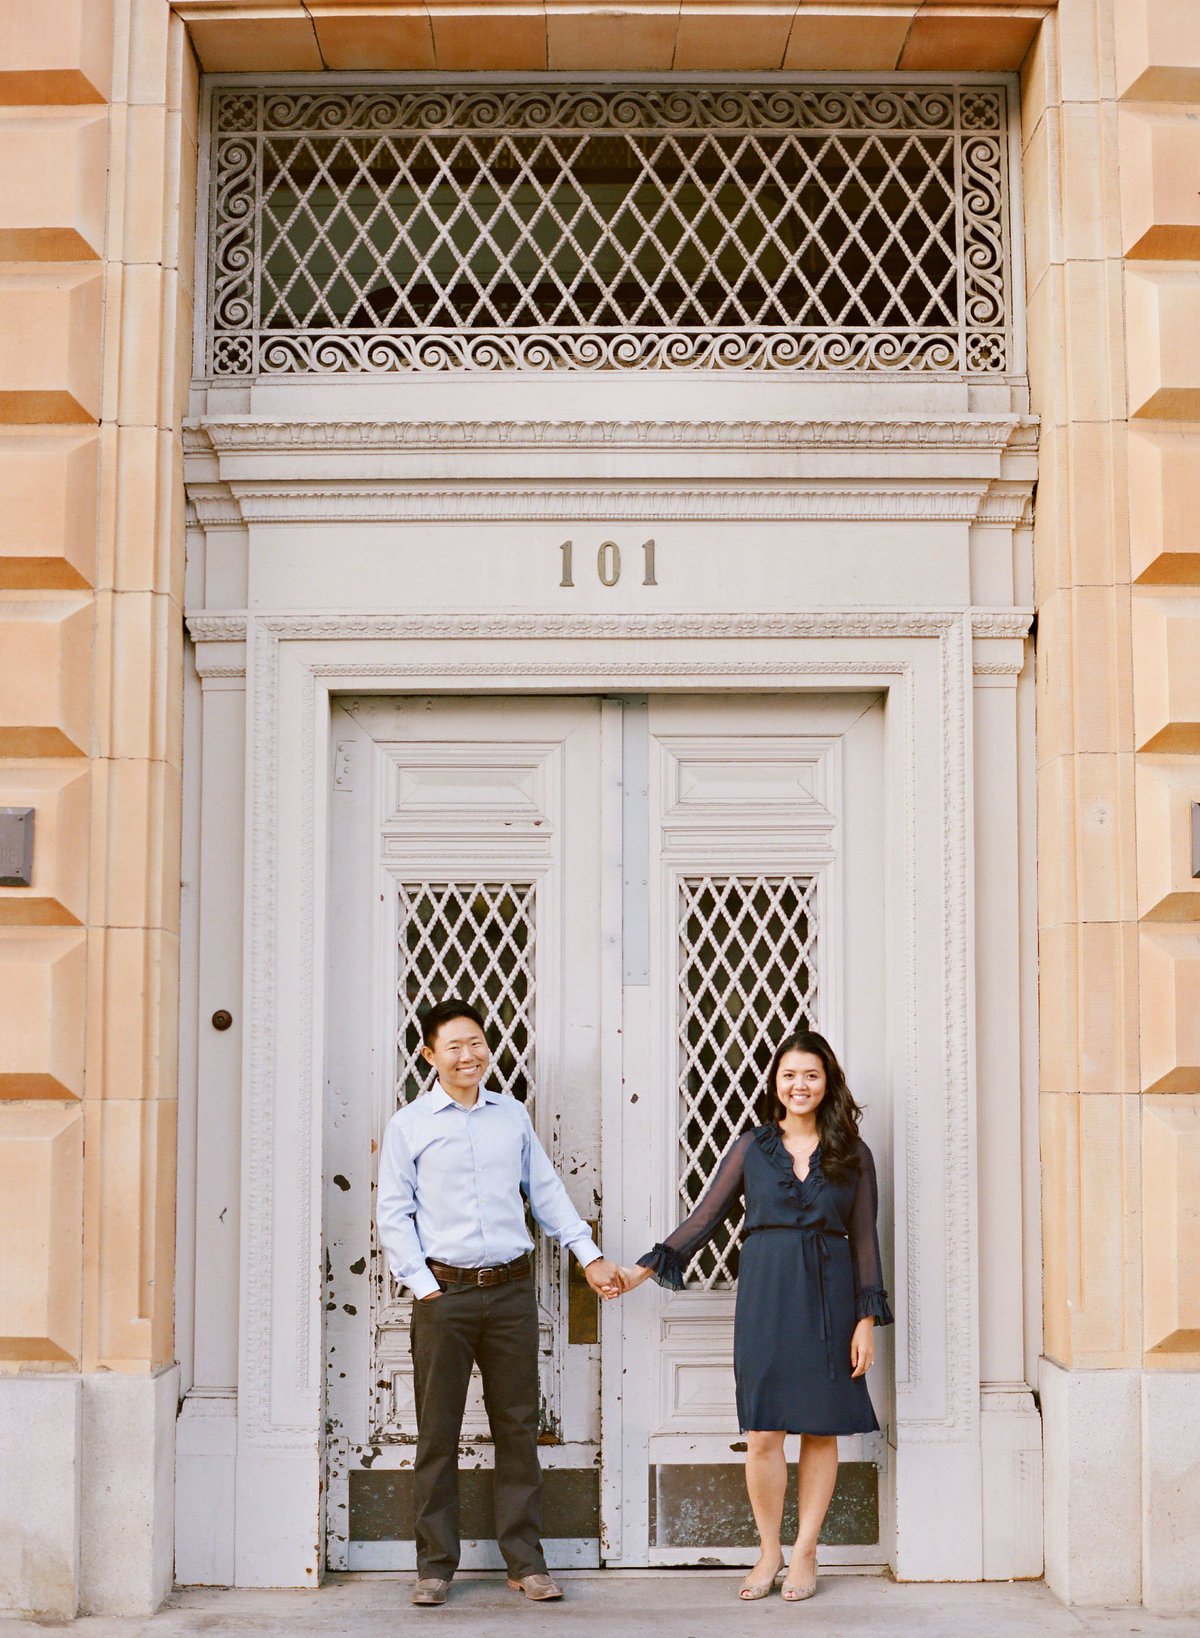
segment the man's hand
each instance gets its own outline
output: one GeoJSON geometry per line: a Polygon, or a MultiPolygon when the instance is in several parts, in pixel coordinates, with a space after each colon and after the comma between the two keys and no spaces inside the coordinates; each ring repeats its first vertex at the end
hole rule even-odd
{"type": "Polygon", "coordinates": [[[609,1259],[602,1257],[588,1264],[584,1270],[585,1277],[589,1285],[602,1297],[607,1300],[619,1297],[624,1289],[621,1278],[621,1270],[609,1259]]]}

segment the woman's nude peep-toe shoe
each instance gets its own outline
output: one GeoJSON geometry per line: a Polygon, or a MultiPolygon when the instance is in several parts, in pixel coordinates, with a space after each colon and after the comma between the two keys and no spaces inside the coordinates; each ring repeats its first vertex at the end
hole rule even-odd
{"type": "Polygon", "coordinates": [[[765,1598],[771,1591],[783,1567],[783,1561],[781,1557],[779,1565],[768,1581],[753,1582],[747,1577],[739,1590],[738,1595],[739,1600],[746,1602],[759,1600],[765,1598]]]}
{"type": "Polygon", "coordinates": [[[792,1602],[804,1601],[811,1598],[815,1595],[817,1584],[815,1575],[813,1581],[805,1586],[799,1586],[785,1579],[782,1588],[783,1601],[792,1602]]]}

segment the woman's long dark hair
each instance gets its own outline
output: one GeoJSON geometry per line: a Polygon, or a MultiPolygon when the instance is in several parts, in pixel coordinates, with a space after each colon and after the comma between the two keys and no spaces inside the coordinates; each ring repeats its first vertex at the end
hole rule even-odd
{"type": "Polygon", "coordinates": [[[833,1181],[845,1181],[859,1166],[857,1149],[862,1111],[848,1088],[843,1070],[827,1040],[817,1032],[803,1028],[790,1035],[779,1044],[772,1060],[759,1107],[760,1122],[764,1125],[778,1124],[787,1113],[777,1094],[777,1077],[782,1059],[788,1052],[797,1051],[816,1056],[823,1064],[826,1077],[826,1092],[816,1112],[822,1171],[833,1181]]]}

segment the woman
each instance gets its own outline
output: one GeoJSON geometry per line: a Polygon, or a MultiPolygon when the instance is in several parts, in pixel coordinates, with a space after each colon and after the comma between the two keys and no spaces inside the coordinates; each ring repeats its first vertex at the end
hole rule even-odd
{"type": "Polygon", "coordinates": [[[710,1239],[740,1195],[745,1198],[746,1224],[739,1269],[734,1340],[734,1362],[739,1424],[747,1436],[746,1484],[760,1540],[760,1557],[738,1592],[743,1601],[768,1595],[784,1563],[780,1535],[787,1479],[784,1442],[787,1433],[802,1434],[798,1476],[799,1526],[782,1591],[785,1601],[801,1601],[815,1594],[817,1538],[837,1480],[837,1436],[878,1429],[864,1378],[874,1356],[873,1326],[893,1321],[883,1286],[876,1228],[877,1190],[873,1158],[857,1132],[860,1112],[833,1051],[822,1036],[805,1028],[784,1041],[774,1055],[760,1109],[763,1125],[740,1135],[722,1159],[709,1190],[685,1222],[622,1275],[627,1290],[651,1276],[670,1289],[679,1290],[690,1259],[710,1239]]]}

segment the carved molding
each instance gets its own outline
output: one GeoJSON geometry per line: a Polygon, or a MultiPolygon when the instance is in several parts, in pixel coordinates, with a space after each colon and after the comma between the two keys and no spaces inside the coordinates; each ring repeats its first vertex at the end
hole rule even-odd
{"type": "MultiPolygon", "coordinates": [[[[973,486],[961,483],[916,485],[909,482],[835,486],[797,483],[758,484],[579,486],[515,483],[511,486],[354,485],[337,481],[303,488],[290,483],[234,482],[230,485],[245,523],[426,522],[550,521],[659,522],[702,520],[731,521],[899,521],[968,522],[975,520],[988,493],[986,479],[973,486]]],[[[214,521],[227,522],[223,509],[214,521]]]]}
{"type": "MultiPolygon", "coordinates": [[[[858,609],[724,614],[695,613],[635,614],[406,615],[277,613],[252,616],[243,611],[187,614],[186,627],[195,643],[245,641],[250,623],[286,640],[359,639],[453,640],[458,639],[654,639],[838,637],[941,637],[965,617],[960,611],[941,609],[858,609]]],[[[967,613],[974,637],[1019,638],[1027,635],[1033,619],[1031,610],[975,610],[967,613]]]]}
{"type": "Polygon", "coordinates": [[[382,452],[510,449],[521,452],[533,449],[662,449],[787,450],[859,448],[897,450],[1036,449],[1039,423],[1034,417],[1015,415],[950,419],[702,421],[611,420],[533,421],[460,420],[415,422],[380,420],[303,421],[244,418],[208,419],[190,424],[184,431],[187,452],[254,453],[320,450],[329,453],[369,450],[382,452]]]}
{"type": "Polygon", "coordinates": [[[185,623],[194,643],[221,642],[244,642],[247,635],[248,620],[245,612],[212,614],[200,613],[187,615],[185,623]]]}
{"type": "Polygon", "coordinates": [[[1034,610],[1027,608],[1008,610],[995,610],[975,609],[971,611],[971,628],[974,638],[1024,639],[1031,633],[1034,617],[1034,610]]]}

